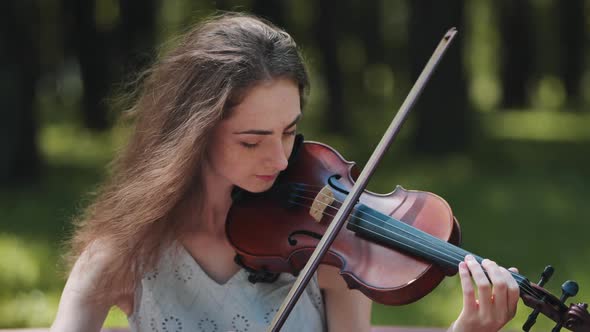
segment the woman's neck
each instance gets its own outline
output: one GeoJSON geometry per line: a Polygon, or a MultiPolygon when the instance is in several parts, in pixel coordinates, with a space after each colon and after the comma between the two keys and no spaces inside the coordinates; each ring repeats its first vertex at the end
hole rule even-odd
{"type": "Polygon", "coordinates": [[[227,215],[232,203],[231,194],[233,187],[226,179],[222,178],[217,174],[208,169],[208,165],[204,167],[201,185],[200,192],[193,194],[192,204],[195,208],[194,216],[190,222],[197,231],[209,233],[212,235],[221,235],[225,236],[225,222],[227,215]]]}

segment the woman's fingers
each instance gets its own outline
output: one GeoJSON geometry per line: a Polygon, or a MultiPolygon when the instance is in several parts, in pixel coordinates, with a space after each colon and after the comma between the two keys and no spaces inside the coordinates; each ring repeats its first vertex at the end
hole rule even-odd
{"type": "Polygon", "coordinates": [[[454,326],[459,330],[480,331],[497,331],[514,317],[519,296],[519,287],[512,274],[519,271],[511,267],[510,271],[485,258],[480,264],[472,255],[467,255],[464,262],[459,263],[459,273],[463,290],[464,305],[463,310],[454,326]],[[474,283],[477,289],[476,293],[474,283]]]}
{"type": "Polygon", "coordinates": [[[515,268],[511,268],[508,270],[502,268],[502,271],[506,276],[508,282],[507,287],[508,285],[508,310],[510,317],[514,317],[516,313],[517,304],[520,297],[520,288],[518,284],[510,272],[515,272],[519,271],[515,268]]]}
{"type": "Polygon", "coordinates": [[[486,312],[490,310],[492,306],[491,301],[492,291],[492,287],[480,264],[476,260],[473,256],[468,255],[466,258],[466,262],[468,267],[471,272],[472,277],[477,287],[478,291],[479,305],[480,309],[486,312]]]}
{"type": "Polygon", "coordinates": [[[471,278],[469,270],[465,262],[459,262],[459,274],[461,282],[463,293],[463,309],[466,314],[470,314],[476,311],[478,307],[475,297],[475,292],[471,278]]]}
{"type": "MultiPolygon", "coordinates": [[[[501,270],[495,262],[486,259],[482,263],[482,265],[485,269],[493,286],[492,296],[493,302],[493,307],[496,311],[495,316],[499,313],[507,313],[508,301],[508,284],[507,277],[501,270]]],[[[480,298],[480,302],[486,299],[480,298]]]]}
{"type": "Polygon", "coordinates": [[[519,270],[518,269],[514,267],[510,267],[508,270],[512,272],[519,273],[519,270]]]}

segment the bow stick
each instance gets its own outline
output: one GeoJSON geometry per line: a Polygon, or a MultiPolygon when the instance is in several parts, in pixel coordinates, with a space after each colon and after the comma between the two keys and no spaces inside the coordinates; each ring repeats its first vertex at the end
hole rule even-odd
{"type": "Polygon", "coordinates": [[[316,270],[322,258],[331,245],[344,224],[361,194],[365,189],[372,174],[385,153],[397,135],[407,115],[421,93],[425,85],[457,32],[456,28],[450,28],[440,42],[410,91],[381,140],[369,159],[349,193],[308,261],[299,274],[293,286],[273,319],[267,331],[275,332],[280,330],[294,306],[316,270]]]}

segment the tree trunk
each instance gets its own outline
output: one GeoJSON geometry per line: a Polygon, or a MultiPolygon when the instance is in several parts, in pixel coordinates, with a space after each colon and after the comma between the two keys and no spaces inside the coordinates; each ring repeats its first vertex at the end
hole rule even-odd
{"type": "Polygon", "coordinates": [[[568,0],[566,1],[557,1],[559,16],[560,48],[561,52],[560,71],[561,78],[564,84],[570,108],[576,110],[581,108],[577,107],[580,100],[580,90],[581,78],[584,67],[584,57],[586,41],[584,7],[584,0],[568,0]]]}
{"type": "Polygon", "coordinates": [[[0,151],[2,158],[0,165],[0,184],[18,183],[34,181],[38,179],[40,168],[40,158],[37,140],[37,127],[34,103],[36,84],[39,75],[38,40],[38,10],[33,2],[21,2],[9,1],[3,3],[0,12],[0,107],[3,138],[0,142],[0,151]]]}
{"type": "Polygon", "coordinates": [[[472,115],[468,106],[466,81],[463,68],[463,56],[462,41],[465,37],[463,29],[463,19],[464,1],[456,0],[448,1],[426,0],[410,1],[409,38],[409,45],[411,57],[411,64],[412,80],[416,79],[446,31],[453,26],[458,28],[458,33],[421,96],[416,104],[415,117],[414,147],[416,151],[421,153],[440,154],[463,151],[467,148],[470,142],[474,123],[472,115]]]}
{"type": "Polygon", "coordinates": [[[106,99],[111,82],[111,76],[109,72],[109,56],[107,40],[107,36],[97,28],[96,21],[95,1],[88,1],[66,0],[64,6],[69,25],[65,29],[67,43],[68,47],[78,60],[83,89],[82,106],[81,110],[82,114],[83,124],[86,128],[99,131],[109,128],[106,99]]]}
{"type": "Polygon", "coordinates": [[[501,58],[502,106],[504,109],[511,108],[519,108],[521,109],[527,105],[528,95],[527,91],[534,64],[532,60],[533,58],[534,41],[532,31],[531,13],[533,9],[527,0],[507,0],[498,2],[500,27],[501,45],[501,58]]]}
{"type": "Polygon", "coordinates": [[[268,20],[274,24],[284,29],[285,27],[285,0],[255,0],[252,7],[252,12],[260,17],[268,20]]]}
{"type": "Polygon", "coordinates": [[[378,1],[367,1],[362,3],[360,10],[361,21],[360,24],[360,30],[363,43],[365,46],[365,50],[367,57],[367,63],[372,64],[381,64],[385,63],[385,54],[383,42],[383,36],[381,30],[381,17],[379,12],[380,8],[378,1]]]}
{"type": "Polygon", "coordinates": [[[322,73],[325,79],[328,101],[327,110],[323,122],[323,128],[332,133],[346,133],[348,127],[347,120],[347,114],[343,98],[343,76],[340,68],[337,50],[338,50],[339,30],[337,16],[339,9],[342,4],[338,1],[319,1],[317,5],[319,12],[314,26],[315,34],[318,46],[321,50],[321,61],[322,73]]]}
{"type": "Polygon", "coordinates": [[[121,55],[124,66],[122,66],[123,72],[117,74],[127,75],[130,73],[134,74],[144,69],[153,59],[154,53],[156,26],[156,13],[158,9],[158,5],[156,0],[120,0],[120,5],[121,19],[119,27],[118,49],[123,53],[121,55]]]}

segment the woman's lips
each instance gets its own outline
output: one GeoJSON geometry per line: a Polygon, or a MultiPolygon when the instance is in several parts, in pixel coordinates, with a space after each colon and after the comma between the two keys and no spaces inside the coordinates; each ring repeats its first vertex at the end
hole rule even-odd
{"type": "Polygon", "coordinates": [[[278,175],[256,175],[257,178],[264,181],[273,181],[276,177],[278,175]]]}

